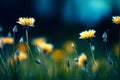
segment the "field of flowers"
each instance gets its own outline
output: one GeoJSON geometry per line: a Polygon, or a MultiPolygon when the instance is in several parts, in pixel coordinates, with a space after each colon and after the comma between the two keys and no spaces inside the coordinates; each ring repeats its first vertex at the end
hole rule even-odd
{"type": "Polygon", "coordinates": [[[104,31],[103,35],[101,36],[102,42],[103,45],[101,46],[102,50],[100,49],[96,49],[97,44],[94,44],[98,42],[95,39],[97,31],[93,29],[90,29],[80,32],[77,38],[79,38],[79,41],[84,44],[84,43],[86,44],[81,46],[85,46],[88,48],[84,49],[80,48],[79,44],[74,40],[68,40],[63,43],[61,48],[55,48],[53,44],[48,42],[46,37],[39,37],[32,39],[30,39],[29,30],[29,28],[34,28],[35,26],[34,24],[35,20],[34,18],[22,17],[18,19],[17,23],[18,24],[13,27],[12,32],[8,32],[8,36],[2,36],[2,32],[3,32],[2,28],[0,28],[0,80],[119,80],[120,71],[120,26],[119,28],[120,22],[120,16],[116,16],[112,18],[113,24],[116,24],[116,28],[118,27],[119,34],[118,39],[119,39],[119,43],[115,44],[112,49],[113,50],[109,51],[108,46],[108,34],[109,30],[104,31]],[[23,31],[25,31],[25,35],[20,37],[19,41],[16,41],[16,35],[18,31],[18,26],[23,28],[23,31]],[[104,55],[100,54],[99,55],[96,53],[104,53],[104,55]]]}

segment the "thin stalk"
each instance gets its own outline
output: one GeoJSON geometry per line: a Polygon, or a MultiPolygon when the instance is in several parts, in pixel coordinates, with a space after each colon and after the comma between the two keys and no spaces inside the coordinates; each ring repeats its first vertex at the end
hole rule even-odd
{"type": "Polygon", "coordinates": [[[89,44],[92,57],[93,61],[93,63],[97,66],[94,56],[93,50],[90,48],[92,48],[91,41],[89,44]]]}
{"type": "MultiPolygon", "coordinates": [[[[14,57],[15,45],[15,31],[13,34],[14,43],[13,41],[13,48],[12,59],[14,62],[14,57]]],[[[14,67],[13,65],[13,69],[15,73],[17,69],[17,65],[16,63],[14,67]]]]}
{"type": "Polygon", "coordinates": [[[34,59],[33,54],[32,56],[32,51],[29,45],[27,45],[28,47],[29,52],[30,51],[31,58],[34,59]]]}
{"type": "Polygon", "coordinates": [[[119,68],[120,66],[120,26],[118,26],[119,33],[118,37],[119,35],[119,45],[118,43],[119,49],[118,60],[119,68]]]}
{"type": "Polygon", "coordinates": [[[50,80],[55,80],[55,64],[53,62],[52,74],[52,79],[50,80]]]}
{"type": "Polygon", "coordinates": [[[68,80],[71,80],[71,78],[70,71],[71,73],[69,66],[68,69],[68,80]]]}
{"type": "MultiPolygon", "coordinates": [[[[29,66],[30,66],[30,57],[29,50],[29,48],[27,52],[28,54],[28,65],[27,63],[26,67],[29,66]]],[[[27,48],[29,46],[28,41],[28,30],[26,28],[26,38],[27,48]]],[[[29,77],[30,67],[28,69],[28,79],[29,77]]]]}
{"type": "Polygon", "coordinates": [[[107,59],[109,56],[109,52],[108,54],[107,45],[105,41],[104,46],[105,44],[105,48],[107,59]]]}
{"type": "Polygon", "coordinates": [[[0,59],[2,63],[3,70],[7,71],[7,68],[6,68],[4,60],[3,61],[2,57],[0,53],[0,59]]]}
{"type": "Polygon", "coordinates": [[[45,76],[47,75],[46,72],[47,70],[46,69],[45,60],[44,62],[44,57],[43,53],[39,53],[40,59],[41,57],[43,71],[43,79],[46,80],[47,80],[45,76]]]}
{"type": "MultiPolygon", "coordinates": [[[[26,39],[27,47],[29,47],[28,38],[28,30],[26,28],[26,39]]],[[[27,52],[28,52],[28,57],[30,60],[29,48],[27,52]]]]}
{"type": "Polygon", "coordinates": [[[73,55],[75,59],[77,57],[78,59],[78,53],[76,49],[77,48],[74,48],[74,52],[73,55]]]}
{"type": "Polygon", "coordinates": [[[14,43],[13,41],[13,54],[15,50],[15,31],[13,34],[14,43]]]}
{"type": "MultiPolygon", "coordinates": [[[[76,76],[75,77],[76,79],[78,79],[78,75],[79,75],[79,67],[78,67],[78,64],[75,66],[76,76]]],[[[73,55],[75,58],[77,57],[77,60],[78,60],[78,52],[77,52],[76,48],[74,48],[74,54],[73,55]],[[75,57],[75,56],[77,56],[75,57]]],[[[76,62],[75,62],[76,63],[76,62]]],[[[69,79],[69,78],[68,79],[69,79]]]]}
{"type": "Polygon", "coordinates": [[[2,41],[2,48],[1,48],[3,60],[5,60],[4,49],[4,45],[2,41]]]}
{"type": "Polygon", "coordinates": [[[28,30],[26,28],[26,41],[28,47],[28,30]]]}
{"type": "Polygon", "coordinates": [[[76,49],[74,49],[75,54],[78,58],[78,53],[76,49]]]}
{"type": "Polygon", "coordinates": [[[119,38],[118,43],[119,51],[118,49],[119,54],[118,52],[118,57],[117,62],[120,68],[120,25],[117,25],[119,31],[118,32],[118,40],[119,38]]]}

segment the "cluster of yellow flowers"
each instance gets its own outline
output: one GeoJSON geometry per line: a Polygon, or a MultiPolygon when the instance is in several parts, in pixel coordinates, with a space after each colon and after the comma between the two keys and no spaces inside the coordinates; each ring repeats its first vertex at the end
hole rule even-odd
{"type": "Polygon", "coordinates": [[[118,24],[120,24],[120,16],[113,16],[112,19],[113,23],[118,24]]]}
{"type": "Polygon", "coordinates": [[[16,22],[23,26],[30,26],[34,27],[34,25],[33,25],[35,21],[35,19],[33,18],[27,18],[29,17],[26,18],[22,17],[24,18],[20,17],[19,19],[20,20],[16,22]]]}
{"type": "Polygon", "coordinates": [[[94,30],[89,30],[87,31],[87,30],[80,33],[80,37],[78,38],[83,39],[89,39],[94,37],[96,31],[94,30]]]}

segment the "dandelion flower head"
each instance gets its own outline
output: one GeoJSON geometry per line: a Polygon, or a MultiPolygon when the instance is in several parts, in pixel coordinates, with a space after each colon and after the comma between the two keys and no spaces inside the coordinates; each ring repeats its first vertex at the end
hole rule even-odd
{"type": "Polygon", "coordinates": [[[2,43],[5,44],[13,44],[14,40],[13,38],[9,37],[5,37],[2,39],[2,43]]]}
{"type": "Polygon", "coordinates": [[[78,61],[78,66],[83,66],[87,64],[87,56],[83,53],[79,56],[78,61]]]}
{"type": "Polygon", "coordinates": [[[27,18],[23,17],[20,17],[18,22],[17,20],[17,23],[23,26],[29,26],[34,27],[35,18],[34,20],[34,18],[30,18],[26,17],[27,18]]]}
{"type": "Polygon", "coordinates": [[[18,51],[19,49],[21,53],[22,52],[26,53],[28,51],[28,47],[26,43],[22,43],[18,45],[17,47],[18,51]]]}
{"type": "Polygon", "coordinates": [[[44,38],[37,38],[35,39],[34,39],[32,43],[34,44],[32,45],[38,46],[41,50],[47,52],[45,53],[49,53],[52,52],[53,48],[53,45],[49,43],[46,43],[46,39],[44,38]]]}
{"type": "Polygon", "coordinates": [[[88,30],[87,32],[87,30],[80,33],[80,37],[78,38],[83,39],[89,39],[94,37],[96,32],[96,31],[92,29],[93,30],[88,30]]]}
{"type": "Polygon", "coordinates": [[[17,59],[17,58],[21,61],[27,59],[27,54],[22,52],[20,52],[19,55],[15,55],[14,58],[15,62],[17,59]]]}
{"type": "Polygon", "coordinates": [[[46,43],[46,39],[41,37],[39,38],[37,38],[33,39],[32,44],[36,46],[37,46],[42,43],[46,43]]]}
{"type": "Polygon", "coordinates": [[[38,44],[38,46],[41,50],[46,52],[47,53],[53,52],[52,51],[53,49],[53,45],[52,44],[44,43],[40,43],[42,44],[38,44]]]}
{"type": "Polygon", "coordinates": [[[113,16],[112,19],[113,23],[118,24],[120,24],[120,16],[113,16]]]}

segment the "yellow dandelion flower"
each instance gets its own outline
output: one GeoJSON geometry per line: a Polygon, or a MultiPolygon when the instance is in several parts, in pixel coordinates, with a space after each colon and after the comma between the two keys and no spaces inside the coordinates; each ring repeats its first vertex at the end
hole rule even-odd
{"type": "Polygon", "coordinates": [[[2,43],[5,44],[13,44],[14,40],[13,38],[9,37],[5,37],[2,39],[2,43]]]}
{"type": "Polygon", "coordinates": [[[43,51],[44,50],[48,53],[52,52],[53,48],[53,45],[51,44],[48,44],[44,45],[43,51]]]}
{"type": "Polygon", "coordinates": [[[19,19],[20,20],[16,22],[23,26],[30,26],[34,27],[35,18],[34,20],[34,18],[30,18],[26,17],[27,18],[23,17],[24,18],[20,17],[19,19]]]}
{"type": "Polygon", "coordinates": [[[17,58],[21,61],[27,59],[27,54],[22,52],[20,52],[19,55],[15,55],[14,58],[15,62],[17,59],[17,58]]]}
{"type": "Polygon", "coordinates": [[[48,43],[46,43],[46,39],[44,38],[37,38],[33,40],[32,43],[33,45],[38,46],[41,50],[47,52],[45,53],[49,53],[52,52],[53,48],[53,45],[48,43]]]}
{"type": "Polygon", "coordinates": [[[78,38],[83,39],[89,39],[94,37],[96,31],[92,29],[93,30],[84,31],[80,33],[80,37],[78,38]]]}
{"type": "Polygon", "coordinates": [[[18,57],[20,60],[25,60],[27,57],[28,56],[24,53],[20,53],[18,57]]]}
{"type": "Polygon", "coordinates": [[[112,19],[113,23],[118,24],[120,24],[120,16],[113,16],[112,19]]]}
{"type": "Polygon", "coordinates": [[[38,44],[38,46],[41,50],[47,52],[45,53],[49,53],[52,52],[53,48],[53,45],[51,44],[45,43],[42,43],[38,44]]]}
{"type": "Polygon", "coordinates": [[[58,49],[57,49],[53,51],[52,57],[55,62],[57,62],[63,59],[64,56],[63,55],[62,51],[58,49]]]}
{"type": "Polygon", "coordinates": [[[46,43],[46,39],[44,38],[37,38],[33,40],[32,43],[33,45],[37,46],[42,43],[46,43]]]}
{"type": "Polygon", "coordinates": [[[87,64],[87,56],[83,53],[79,56],[78,61],[78,66],[82,66],[81,67],[87,64]]]}
{"type": "Polygon", "coordinates": [[[26,53],[28,50],[27,44],[26,43],[22,43],[18,45],[17,50],[20,50],[18,51],[22,52],[26,53]]]}
{"type": "MultiPolygon", "coordinates": [[[[63,48],[67,53],[71,53],[75,50],[74,49],[72,46],[73,41],[69,40],[65,42],[63,46],[63,48]]],[[[75,45],[74,46],[75,48],[75,45]]]]}

